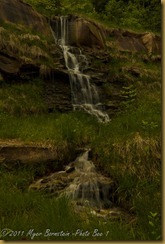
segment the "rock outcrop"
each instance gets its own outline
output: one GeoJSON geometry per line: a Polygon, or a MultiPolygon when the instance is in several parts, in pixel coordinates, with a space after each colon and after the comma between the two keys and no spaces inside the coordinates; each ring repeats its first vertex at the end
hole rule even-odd
{"type": "Polygon", "coordinates": [[[136,33],[128,31],[126,31],[118,29],[113,29],[115,30],[107,30],[106,35],[109,40],[107,42],[107,46],[113,48],[117,49],[120,51],[140,52],[142,53],[142,52],[150,54],[161,54],[161,38],[152,33],[136,33]]]}
{"type": "MultiPolygon", "coordinates": [[[[80,17],[72,15],[67,16],[67,20],[69,36],[68,44],[72,46],[84,46],[94,48],[94,47],[101,48],[105,48],[105,42],[106,38],[104,29],[98,24],[96,24],[96,23],[80,17]]],[[[56,16],[53,16],[51,20],[51,25],[57,36],[58,36],[58,31],[60,31],[59,27],[60,17],[56,16]]]]}
{"type": "Polygon", "coordinates": [[[12,169],[22,168],[20,169],[30,168],[35,170],[35,174],[36,178],[44,176],[42,175],[47,175],[59,170],[63,170],[63,164],[66,164],[73,160],[82,150],[81,148],[70,151],[67,147],[63,145],[59,147],[54,145],[50,145],[50,143],[44,143],[24,142],[20,140],[11,139],[9,140],[4,140],[0,139],[0,168],[3,169],[3,168],[8,170],[12,169]]]}
{"type": "Polygon", "coordinates": [[[20,25],[27,26],[32,29],[44,35],[51,35],[49,26],[45,18],[41,15],[35,11],[33,9],[30,5],[25,3],[21,0],[1,0],[0,5],[0,19],[4,21],[5,23],[6,21],[9,22],[14,23],[20,25]]]}
{"type": "Polygon", "coordinates": [[[8,164],[8,168],[10,163],[11,164],[13,165],[14,163],[18,164],[18,162],[22,164],[45,163],[55,161],[57,158],[57,154],[56,150],[45,146],[31,145],[20,145],[17,143],[16,143],[13,145],[9,143],[8,142],[9,145],[0,144],[0,152],[1,150],[0,157],[0,163],[3,164],[8,164]]]}
{"type": "MultiPolygon", "coordinates": [[[[161,54],[161,38],[152,33],[137,33],[129,31],[118,29],[107,29],[101,25],[84,18],[78,16],[70,15],[67,18],[68,25],[69,27],[68,31],[69,33],[69,37],[68,44],[72,46],[81,46],[93,48],[101,48],[112,47],[120,51],[143,52],[147,52],[150,54],[161,54]]],[[[56,33],[58,38],[58,31],[60,31],[59,27],[60,17],[58,16],[53,16],[50,22],[53,29],[56,33]]]]}
{"type": "Polygon", "coordinates": [[[147,33],[145,34],[141,37],[141,39],[142,41],[147,50],[150,55],[154,54],[158,54],[161,55],[161,38],[152,33],[147,33]]]}

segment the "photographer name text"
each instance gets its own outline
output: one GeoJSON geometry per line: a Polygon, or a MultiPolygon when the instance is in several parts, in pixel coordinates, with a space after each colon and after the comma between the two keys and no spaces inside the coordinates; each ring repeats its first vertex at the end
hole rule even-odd
{"type": "Polygon", "coordinates": [[[96,237],[100,237],[107,236],[109,232],[109,231],[104,232],[106,233],[101,232],[97,229],[95,229],[92,231],[78,229],[73,232],[65,231],[62,230],[57,232],[50,229],[47,229],[43,232],[39,232],[34,229],[29,229],[28,231],[20,230],[12,230],[8,228],[3,228],[5,229],[0,230],[0,238],[7,237],[11,238],[16,237],[20,237],[18,238],[24,237],[32,239],[32,240],[39,237],[48,237],[46,238],[53,237],[69,237],[73,236],[82,237],[91,237],[89,236],[96,237]]]}

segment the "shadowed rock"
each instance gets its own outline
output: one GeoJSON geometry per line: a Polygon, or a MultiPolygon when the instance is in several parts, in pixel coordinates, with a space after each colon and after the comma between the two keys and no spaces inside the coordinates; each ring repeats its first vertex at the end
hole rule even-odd
{"type": "Polygon", "coordinates": [[[35,11],[33,9],[29,4],[27,4],[20,0],[1,0],[0,3],[0,19],[4,21],[8,21],[14,23],[22,25],[25,25],[45,35],[51,35],[49,26],[47,23],[46,19],[41,15],[35,11]]]}

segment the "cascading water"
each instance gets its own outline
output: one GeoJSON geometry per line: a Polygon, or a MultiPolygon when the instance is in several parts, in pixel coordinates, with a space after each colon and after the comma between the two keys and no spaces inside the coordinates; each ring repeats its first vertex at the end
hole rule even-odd
{"type": "Polygon", "coordinates": [[[73,200],[80,205],[86,205],[100,209],[103,208],[108,208],[112,206],[115,189],[115,185],[113,180],[97,172],[94,164],[89,158],[89,154],[90,148],[83,153],[79,156],[72,162],[65,167],[65,170],[56,172],[35,182],[30,185],[30,189],[35,189],[42,190],[45,192],[58,196],[66,196],[73,200]]]}
{"type": "Polygon", "coordinates": [[[78,201],[83,204],[86,202],[91,206],[96,206],[99,208],[105,207],[106,206],[110,207],[111,203],[110,198],[111,198],[110,191],[112,185],[109,180],[109,179],[97,173],[94,165],[93,162],[88,159],[89,150],[87,150],[87,151],[77,158],[74,163],[75,177],[74,179],[67,188],[66,188],[64,193],[68,196],[77,201],[78,201]]]}
{"type": "Polygon", "coordinates": [[[101,110],[101,105],[99,101],[99,96],[96,88],[90,81],[90,76],[83,73],[88,66],[88,61],[85,55],[83,55],[80,49],[69,45],[69,22],[67,16],[62,16],[56,21],[55,31],[53,31],[53,35],[57,44],[62,48],[64,56],[66,66],[69,72],[71,89],[72,95],[72,103],[74,109],[81,109],[92,115],[96,116],[100,122],[106,122],[110,121],[109,116],[101,110]]]}

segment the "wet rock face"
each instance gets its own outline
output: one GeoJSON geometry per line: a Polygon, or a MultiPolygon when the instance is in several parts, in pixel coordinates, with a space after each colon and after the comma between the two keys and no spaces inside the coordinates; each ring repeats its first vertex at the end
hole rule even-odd
{"type": "MultiPolygon", "coordinates": [[[[130,31],[126,31],[118,29],[107,29],[100,25],[86,19],[73,15],[68,16],[69,27],[68,31],[69,33],[69,37],[68,44],[72,46],[82,46],[86,47],[103,49],[107,46],[112,47],[121,51],[142,52],[147,52],[150,54],[152,53],[161,54],[161,37],[157,36],[152,33],[135,33],[130,31]],[[106,41],[110,38],[111,40],[106,41]]],[[[56,34],[61,31],[58,27],[59,27],[60,17],[54,16],[51,20],[51,25],[56,34]]]]}
{"type": "Polygon", "coordinates": [[[63,195],[67,196],[78,203],[78,204],[87,205],[94,207],[101,208],[108,208],[113,206],[114,202],[114,198],[116,186],[113,180],[98,173],[97,173],[94,165],[92,161],[88,160],[88,155],[89,151],[87,151],[78,157],[77,157],[75,161],[66,166],[65,170],[57,172],[47,177],[41,179],[31,184],[29,188],[31,190],[39,190],[56,196],[63,195]]]}
{"type": "Polygon", "coordinates": [[[45,18],[41,15],[35,11],[34,12],[33,8],[29,5],[20,0],[1,0],[0,3],[0,19],[4,21],[8,21],[14,23],[22,25],[25,25],[45,35],[51,35],[50,30],[45,18]]]}
{"type": "Polygon", "coordinates": [[[58,70],[54,70],[48,75],[44,77],[44,92],[43,97],[49,112],[51,113],[52,112],[55,110],[62,112],[72,110],[71,95],[69,78],[68,74],[64,72],[58,70]]]}
{"type": "MultiPolygon", "coordinates": [[[[80,17],[72,15],[70,15],[69,17],[68,15],[69,30],[68,28],[69,33],[69,37],[68,44],[72,46],[84,46],[94,48],[92,47],[103,48],[105,47],[105,33],[103,28],[99,25],[93,22],[92,22],[80,17]]],[[[60,29],[58,29],[60,20],[60,19],[61,18],[56,16],[51,19],[51,25],[54,31],[57,35],[58,37],[58,33],[56,32],[60,32],[60,29]]]]}

